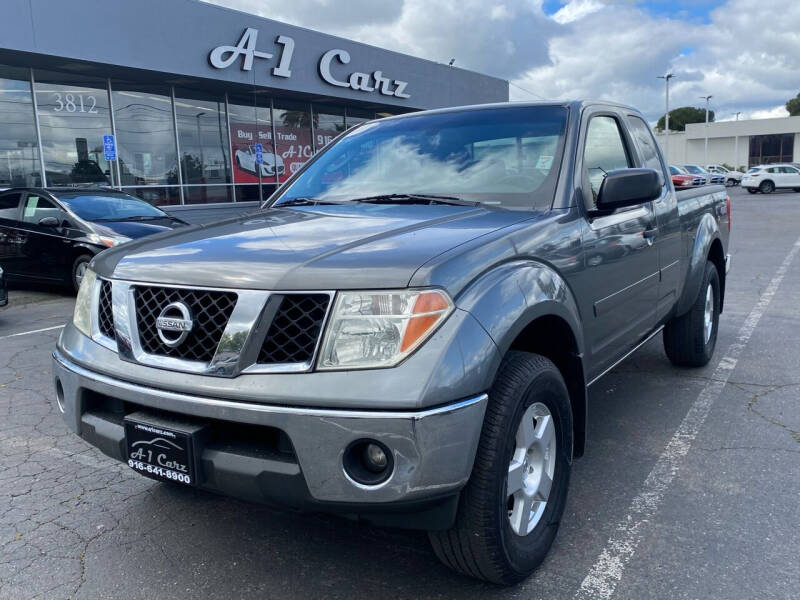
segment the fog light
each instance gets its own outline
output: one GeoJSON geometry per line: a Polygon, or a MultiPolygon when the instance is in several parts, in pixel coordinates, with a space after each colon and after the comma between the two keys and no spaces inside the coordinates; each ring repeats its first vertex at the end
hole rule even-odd
{"type": "Polygon", "coordinates": [[[394,467],[392,454],[388,447],[378,441],[370,439],[361,439],[350,443],[344,451],[342,459],[344,472],[352,482],[366,486],[376,486],[386,481],[391,477],[394,467]]]}
{"type": "Polygon", "coordinates": [[[65,413],[64,400],[64,392],[62,384],[60,379],[56,379],[55,385],[56,391],[56,399],[58,408],[61,413],[65,413]]]}
{"type": "Polygon", "coordinates": [[[379,473],[385,469],[388,463],[388,459],[383,449],[375,443],[370,443],[365,446],[364,455],[364,463],[366,468],[372,472],[379,473]]]}

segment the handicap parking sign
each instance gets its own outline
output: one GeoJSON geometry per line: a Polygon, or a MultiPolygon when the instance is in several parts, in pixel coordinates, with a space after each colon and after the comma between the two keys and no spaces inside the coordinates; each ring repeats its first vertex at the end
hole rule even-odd
{"type": "Polygon", "coordinates": [[[103,139],[104,157],[106,161],[111,161],[116,160],[116,151],[115,140],[113,135],[104,135],[103,139]]]}
{"type": "Polygon", "coordinates": [[[259,164],[263,163],[263,148],[262,144],[258,143],[254,145],[255,155],[255,164],[259,164]]]}

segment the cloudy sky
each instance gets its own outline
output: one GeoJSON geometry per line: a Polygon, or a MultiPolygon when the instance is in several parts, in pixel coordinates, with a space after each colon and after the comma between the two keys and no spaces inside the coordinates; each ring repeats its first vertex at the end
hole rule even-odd
{"type": "Polygon", "coordinates": [[[654,121],[663,113],[664,83],[656,77],[670,70],[676,75],[671,84],[671,106],[702,105],[701,95],[712,94],[711,106],[717,113],[717,120],[729,120],[740,110],[743,118],[761,118],[786,115],[784,103],[800,91],[800,0],[790,0],[504,0],[206,0],[224,6],[444,63],[455,57],[457,66],[509,79],[512,100],[541,99],[602,98],[636,105],[654,121]]]}

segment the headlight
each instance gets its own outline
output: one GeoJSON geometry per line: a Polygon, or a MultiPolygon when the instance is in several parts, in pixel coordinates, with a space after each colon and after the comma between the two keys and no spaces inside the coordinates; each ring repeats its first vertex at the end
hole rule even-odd
{"type": "Polygon", "coordinates": [[[449,315],[453,310],[453,303],[445,292],[438,290],[400,290],[396,291],[368,291],[339,293],[327,327],[318,364],[320,370],[389,367],[398,364],[424,342],[449,315]]]}
{"type": "Polygon", "coordinates": [[[91,337],[92,303],[96,279],[96,275],[91,269],[87,269],[81,282],[77,296],[74,310],[73,323],[78,330],[88,337],[91,337]]]}
{"type": "Polygon", "coordinates": [[[87,237],[91,243],[111,247],[124,243],[131,240],[131,238],[124,236],[105,235],[101,235],[94,233],[90,233],[87,237]]]}

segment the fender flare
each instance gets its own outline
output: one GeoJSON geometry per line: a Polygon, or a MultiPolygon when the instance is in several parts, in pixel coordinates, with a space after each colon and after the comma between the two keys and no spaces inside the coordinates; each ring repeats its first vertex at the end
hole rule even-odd
{"type": "Polygon", "coordinates": [[[705,213],[700,220],[689,258],[689,264],[686,274],[682,294],[677,304],[676,313],[679,316],[686,313],[694,303],[700,291],[705,267],[711,247],[715,240],[721,239],[721,236],[718,223],[711,214],[705,213]]]}
{"type": "MultiPolygon", "coordinates": [[[[575,297],[565,280],[555,269],[544,263],[528,259],[503,263],[485,272],[468,286],[455,300],[459,308],[468,311],[486,331],[497,346],[500,357],[504,356],[521,333],[538,319],[542,317],[556,317],[565,323],[571,332],[574,344],[571,355],[567,358],[571,377],[565,377],[573,409],[574,441],[573,456],[582,455],[585,442],[588,401],[584,360],[584,339],[581,315],[575,297]]],[[[499,367],[499,361],[489,372],[485,381],[485,388],[490,389],[499,367]]]]}

